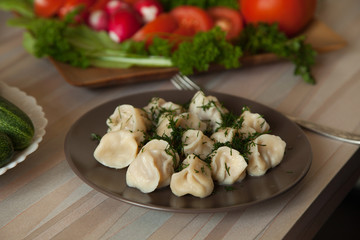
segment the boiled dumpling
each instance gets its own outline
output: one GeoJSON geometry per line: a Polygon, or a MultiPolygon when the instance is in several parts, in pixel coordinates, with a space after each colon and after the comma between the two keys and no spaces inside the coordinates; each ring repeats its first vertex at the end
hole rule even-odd
{"type": "Polygon", "coordinates": [[[182,138],[183,148],[185,155],[187,155],[194,154],[198,156],[202,159],[205,159],[212,151],[214,143],[210,138],[203,134],[203,132],[199,130],[193,130],[191,129],[184,132],[182,138]]]}
{"type": "MultiPolygon", "coordinates": [[[[127,104],[124,104],[117,107],[112,115],[108,118],[106,122],[108,126],[108,131],[127,130],[133,132],[142,132],[140,133],[146,132],[151,125],[151,123],[146,114],[143,110],[139,109],[127,104]]],[[[139,139],[140,143],[143,139],[139,139]]],[[[142,134],[138,136],[143,136],[142,134]]]]}
{"type": "Polygon", "coordinates": [[[173,129],[171,126],[171,120],[173,123],[173,127],[177,127],[178,126],[178,122],[176,120],[176,116],[168,115],[164,115],[159,121],[159,123],[156,129],[156,134],[160,136],[166,136],[170,137],[173,130],[173,129]]]}
{"type": "Polygon", "coordinates": [[[255,135],[257,131],[253,128],[247,125],[243,124],[239,130],[240,135],[242,139],[245,139],[249,137],[254,136],[254,133],[255,135]]]}
{"type": "Polygon", "coordinates": [[[232,142],[233,138],[238,134],[238,129],[236,129],[228,127],[229,128],[223,128],[219,129],[214,133],[211,135],[211,139],[212,139],[216,142],[224,143],[228,142],[232,142]]]}
{"type": "Polygon", "coordinates": [[[184,160],[182,164],[184,167],[181,171],[173,174],[171,178],[170,187],[173,193],[177,196],[182,196],[188,194],[198,197],[203,198],[208,196],[212,193],[214,188],[214,184],[211,175],[211,171],[208,165],[203,161],[193,154],[191,154],[184,160]]]}
{"type": "Polygon", "coordinates": [[[210,126],[214,132],[219,126],[220,128],[222,121],[222,116],[223,114],[228,112],[228,110],[223,107],[215,96],[205,96],[205,95],[202,91],[198,91],[193,97],[189,106],[189,112],[196,114],[199,118],[200,120],[204,121],[209,122],[210,126]]]}
{"type": "Polygon", "coordinates": [[[284,155],[286,144],[282,139],[278,136],[268,134],[264,134],[254,139],[254,143],[250,149],[251,153],[248,158],[249,159],[247,171],[249,175],[254,176],[260,176],[265,174],[268,169],[277,166],[282,160],[284,155]]]}
{"type": "Polygon", "coordinates": [[[157,188],[160,188],[169,185],[171,176],[174,172],[175,167],[176,168],[179,161],[179,157],[177,153],[172,149],[166,141],[162,140],[150,140],[139,152],[139,153],[129,166],[126,173],[126,181],[128,186],[137,188],[144,193],[148,193],[153,191],[157,188]]]}
{"type": "Polygon", "coordinates": [[[160,116],[161,115],[165,113],[166,114],[177,115],[184,111],[183,110],[182,106],[169,101],[168,102],[166,101],[162,98],[157,97],[153,97],[148,104],[148,105],[144,107],[144,109],[148,116],[150,120],[156,121],[160,116]]]}
{"type": "Polygon", "coordinates": [[[241,116],[243,119],[243,127],[244,125],[249,127],[255,129],[255,131],[259,133],[263,133],[269,130],[270,128],[269,124],[266,121],[261,115],[257,113],[253,113],[247,110],[245,110],[241,115],[241,116]]]}
{"type": "Polygon", "coordinates": [[[181,127],[184,129],[198,129],[202,131],[206,130],[207,126],[206,123],[202,122],[197,116],[197,115],[190,113],[183,113],[181,114],[176,116],[170,115],[165,115],[167,114],[162,115],[160,119],[159,118],[159,123],[156,129],[156,131],[157,135],[162,136],[164,135],[170,137],[173,130],[172,126],[178,128],[176,127],[181,127]]]}
{"type": "Polygon", "coordinates": [[[153,97],[149,102],[148,105],[143,108],[144,110],[147,114],[149,119],[153,120],[159,117],[160,112],[161,108],[161,104],[162,105],[167,102],[162,98],[157,97],[153,97]]]}
{"type": "Polygon", "coordinates": [[[240,181],[244,179],[246,175],[246,170],[247,164],[244,158],[237,150],[224,146],[219,148],[211,154],[211,170],[213,179],[217,181],[220,184],[230,185],[237,181],[240,181]]]}
{"type": "Polygon", "coordinates": [[[188,112],[180,114],[177,118],[178,124],[178,125],[185,129],[193,129],[197,130],[204,131],[207,129],[207,125],[206,123],[201,121],[197,115],[189,112],[188,112]]]}
{"type": "Polygon", "coordinates": [[[126,167],[134,160],[138,152],[138,143],[134,135],[130,132],[126,130],[120,130],[118,131],[114,131],[106,133],[101,139],[99,144],[96,148],[94,152],[94,156],[97,161],[104,165],[108,167],[119,169],[126,167]]]}
{"type": "Polygon", "coordinates": [[[232,142],[234,138],[246,139],[256,133],[256,131],[252,128],[245,125],[243,125],[240,129],[227,127],[228,128],[221,128],[211,135],[211,139],[212,139],[216,142],[224,143],[228,142],[232,142]]]}

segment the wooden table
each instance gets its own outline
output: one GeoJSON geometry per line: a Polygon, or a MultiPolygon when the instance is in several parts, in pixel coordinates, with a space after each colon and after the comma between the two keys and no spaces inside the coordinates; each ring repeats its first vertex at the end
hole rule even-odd
{"type": "MultiPolygon", "coordinates": [[[[110,198],[92,189],[76,176],[65,159],[63,147],[65,135],[73,123],[83,114],[95,106],[117,97],[151,90],[170,89],[174,88],[168,80],[94,89],[75,87],[67,83],[48,60],[37,59],[25,52],[22,46],[22,30],[6,26],[5,21],[11,17],[10,13],[0,12],[0,80],[18,88],[37,99],[38,104],[42,106],[48,120],[46,134],[37,151],[32,154],[23,162],[0,177],[0,239],[146,239],[244,239],[260,238],[265,239],[304,239],[312,237],[354,184],[360,172],[359,153],[353,157],[359,146],[337,141],[305,131],[313,150],[313,161],[310,171],[302,181],[288,192],[268,201],[233,212],[190,214],[173,213],[151,210],[130,205],[110,198]]],[[[194,77],[197,82],[210,89],[255,100],[280,111],[319,123],[352,132],[360,133],[360,40],[360,17],[359,13],[360,2],[356,0],[339,1],[331,0],[319,1],[317,17],[348,41],[348,46],[340,50],[318,56],[314,72],[317,82],[315,86],[304,83],[300,78],[293,76],[293,65],[287,62],[278,62],[235,70],[202,75],[194,77]]]]}

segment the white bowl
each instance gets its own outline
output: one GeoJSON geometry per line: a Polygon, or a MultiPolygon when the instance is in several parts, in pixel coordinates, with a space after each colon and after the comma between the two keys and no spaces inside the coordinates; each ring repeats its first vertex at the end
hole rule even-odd
{"type": "Polygon", "coordinates": [[[15,87],[8,86],[8,85],[0,81],[0,95],[8,100],[17,106],[29,116],[33,123],[35,130],[34,136],[30,145],[24,150],[15,152],[15,153],[11,161],[6,165],[0,168],[0,175],[4,174],[8,170],[15,167],[18,164],[24,161],[28,155],[32,153],[37,149],[45,134],[45,128],[48,122],[41,106],[37,105],[36,99],[33,97],[28,95],[22,91],[15,87]]]}

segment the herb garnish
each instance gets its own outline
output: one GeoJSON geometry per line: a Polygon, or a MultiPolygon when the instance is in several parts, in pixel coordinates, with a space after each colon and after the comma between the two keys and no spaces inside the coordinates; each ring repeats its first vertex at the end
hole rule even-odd
{"type": "Polygon", "coordinates": [[[99,135],[95,133],[91,133],[91,139],[93,140],[100,141],[102,137],[99,135]]]}
{"type": "Polygon", "coordinates": [[[225,190],[228,191],[232,191],[236,189],[232,186],[224,186],[225,190]]]}

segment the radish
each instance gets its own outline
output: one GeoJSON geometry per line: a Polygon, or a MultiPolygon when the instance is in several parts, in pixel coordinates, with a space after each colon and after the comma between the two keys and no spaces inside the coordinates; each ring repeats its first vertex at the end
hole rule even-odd
{"type": "Polygon", "coordinates": [[[151,21],[155,19],[159,14],[163,12],[163,9],[160,3],[156,0],[138,0],[140,1],[136,1],[134,5],[135,10],[141,15],[144,22],[146,23],[151,21]]]}
{"type": "Polygon", "coordinates": [[[91,12],[89,17],[88,20],[88,25],[93,29],[97,31],[107,30],[109,22],[109,18],[107,14],[104,10],[98,10],[91,12]]]}
{"type": "Polygon", "coordinates": [[[132,9],[132,6],[129,4],[125,2],[118,0],[110,0],[105,6],[105,10],[110,16],[114,14],[116,12],[122,9],[128,9],[128,10],[132,9]]]}
{"type": "Polygon", "coordinates": [[[119,43],[131,37],[134,33],[138,31],[142,25],[135,13],[130,10],[124,9],[120,9],[111,16],[108,28],[109,35],[112,40],[119,43]]]}

